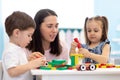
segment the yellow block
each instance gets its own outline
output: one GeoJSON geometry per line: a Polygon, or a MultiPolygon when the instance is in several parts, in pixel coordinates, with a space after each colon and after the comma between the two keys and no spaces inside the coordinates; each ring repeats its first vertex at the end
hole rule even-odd
{"type": "Polygon", "coordinates": [[[70,56],[77,56],[81,58],[83,58],[83,55],[81,54],[71,53],[70,56]]]}

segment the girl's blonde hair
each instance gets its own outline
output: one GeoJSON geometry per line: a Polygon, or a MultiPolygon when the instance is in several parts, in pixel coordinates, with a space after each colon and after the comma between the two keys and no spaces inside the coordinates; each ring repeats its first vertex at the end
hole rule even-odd
{"type": "Polygon", "coordinates": [[[88,17],[85,19],[84,30],[85,38],[86,44],[90,44],[90,42],[87,36],[87,31],[86,27],[87,23],[88,23],[93,20],[96,21],[100,21],[102,24],[102,36],[101,41],[105,41],[107,39],[108,31],[108,21],[106,17],[104,16],[97,16],[89,18],[88,17]]]}

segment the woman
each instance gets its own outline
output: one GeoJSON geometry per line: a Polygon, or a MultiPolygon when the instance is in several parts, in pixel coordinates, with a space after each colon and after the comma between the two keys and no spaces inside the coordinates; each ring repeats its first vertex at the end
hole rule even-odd
{"type": "Polygon", "coordinates": [[[30,50],[32,50],[32,52],[36,52],[36,51],[40,52],[45,56],[47,61],[50,61],[54,59],[64,59],[68,61],[69,55],[68,49],[67,48],[65,44],[66,43],[61,42],[59,39],[59,35],[58,24],[57,15],[53,10],[47,9],[43,9],[39,10],[36,14],[34,19],[36,23],[36,28],[32,38],[33,38],[33,39],[30,44],[29,44],[27,48],[30,50]]]}

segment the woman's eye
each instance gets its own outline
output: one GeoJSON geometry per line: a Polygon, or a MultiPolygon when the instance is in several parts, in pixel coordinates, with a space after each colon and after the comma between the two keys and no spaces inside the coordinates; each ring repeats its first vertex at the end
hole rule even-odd
{"type": "Polygon", "coordinates": [[[48,26],[48,28],[51,28],[53,26],[48,26]]]}

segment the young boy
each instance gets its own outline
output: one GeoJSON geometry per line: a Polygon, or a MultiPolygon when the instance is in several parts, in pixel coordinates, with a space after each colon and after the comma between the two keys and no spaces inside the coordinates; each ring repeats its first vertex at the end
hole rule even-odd
{"type": "MultiPolygon", "coordinates": [[[[3,73],[4,71],[3,76],[3,80],[33,80],[32,76],[30,72],[30,69],[33,69],[39,67],[43,65],[45,65],[45,58],[41,55],[42,57],[41,58],[37,58],[32,60],[28,62],[27,55],[26,51],[27,51],[25,47],[29,44],[32,39],[33,38],[31,38],[34,31],[35,27],[36,26],[34,21],[30,16],[23,12],[17,11],[16,11],[11,14],[11,15],[6,18],[5,23],[5,28],[10,40],[6,48],[3,53],[2,59],[3,73]]],[[[40,54],[41,53],[35,52],[34,51],[34,55],[36,53],[40,54]]]]}

